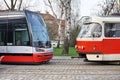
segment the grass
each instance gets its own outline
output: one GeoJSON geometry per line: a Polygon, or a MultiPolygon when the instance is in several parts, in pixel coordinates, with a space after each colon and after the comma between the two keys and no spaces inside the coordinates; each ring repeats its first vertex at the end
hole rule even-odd
{"type": "Polygon", "coordinates": [[[77,57],[78,55],[74,47],[69,47],[69,51],[68,55],[63,55],[62,53],[63,47],[58,48],[54,47],[53,50],[54,48],[54,56],[73,56],[77,57]]]}

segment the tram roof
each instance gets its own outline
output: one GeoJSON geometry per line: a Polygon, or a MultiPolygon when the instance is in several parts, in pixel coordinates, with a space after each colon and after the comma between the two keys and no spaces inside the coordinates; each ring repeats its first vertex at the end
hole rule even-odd
{"type": "Polygon", "coordinates": [[[120,16],[105,16],[99,17],[93,16],[95,17],[91,17],[93,23],[94,22],[100,22],[98,23],[102,22],[100,23],[109,22],[120,22],[120,16]]]}
{"type": "Polygon", "coordinates": [[[23,11],[6,11],[4,12],[0,12],[0,19],[4,19],[13,18],[18,17],[16,18],[25,17],[25,15],[23,11]]]}

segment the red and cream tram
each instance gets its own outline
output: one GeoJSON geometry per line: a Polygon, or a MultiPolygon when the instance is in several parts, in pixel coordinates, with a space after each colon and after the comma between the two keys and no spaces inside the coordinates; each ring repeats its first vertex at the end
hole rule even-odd
{"type": "Polygon", "coordinates": [[[78,51],[80,57],[83,57],[87,59],[85,60],[92,61],[120,61],[120,17],[92,17],[88,19],[87,18],[84,22],[81,28],[81,30],[76,40],[76,45],[77,53],[78,51]]]}
{"type": "Polygon", "coordinates": [[[51,60],[53,56],[53,48],[52,50],[50,40],[49,38],[45,23],[44,22],[39,12],[35,12],[27,10],[23,10],[25,11],[21,11],[5,12],[0,12],[0,62],[3,63],[15,62],[20,63],[27,63],[31,62],[35,63],[44,62],[51,60]]]}

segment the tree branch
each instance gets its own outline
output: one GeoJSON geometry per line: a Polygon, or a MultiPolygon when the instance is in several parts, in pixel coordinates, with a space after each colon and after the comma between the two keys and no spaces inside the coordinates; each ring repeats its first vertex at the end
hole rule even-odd
{"type": "Polygon", "coordinates": [[[23,0],[20,0],[20,2],[18,10],[20,10],[23,0]]]}
{"type": "Polygon", "coordinates": [[[50,7],[52,11],[54,16],[57,18],[57,16],[53,8],[52,4],[50,0],[48,0],[48,2],[50,5],[50,7]]]}
{"type": "Polygon", "coordinates": [[[115,2],[115,0],[113,0],[113,4],[112,2],[110,10],[108,10],[108,14],[106,15],[109,15],[114,6],[115,2]]]}
{"type": "Polygon", "coordinates": [[[50,0],[48,0],[48,4],[49,3],[48,5],[44,0],[45,5],[49,7],[50,8],[52,12],[55,17],[55,20],[57,24],[58,26],[59,24],[57,20],[57,16],[53,8],[52,4],[50,0]]]}
{"type": "Polygon", "coordinates": [[[6,1],[7,0],[4,0],[5,3],[8,9],[10,10],[10,8],[6,1]]]}
{"type": "Polygon", "coordinates": [[[11,10],[15,9],[14,8],[13,4],[13,0],[11,0],[11,10]]]}
{"type": "Polygon", "coordinates": [[[50,5],[46,3],[46,0],[43,0],[46,6],[50,7],[50,5]]]}
{"type": "Polygon", "coordinates": [[[15,0],[15,3],[13,4],[13,8],[15,8],[17,1],[18,0],[15,0]]]}
{"type": "Polygon", "coordinates": [[[63,7],[66,7],[64,2],[61,0],[60,1],[63,7]]]}

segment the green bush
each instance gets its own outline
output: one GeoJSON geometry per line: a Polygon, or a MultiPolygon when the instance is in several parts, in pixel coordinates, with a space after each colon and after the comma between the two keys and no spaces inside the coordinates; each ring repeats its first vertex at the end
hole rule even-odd
{"type": "Polygon", "coordinates": [[[79,31],[80,33],[80,28],[76,28],[78,27],[74,28],[70,31],[70,47],[74,47],[76,43],[76,39],[78,35],[79,31]]]}

